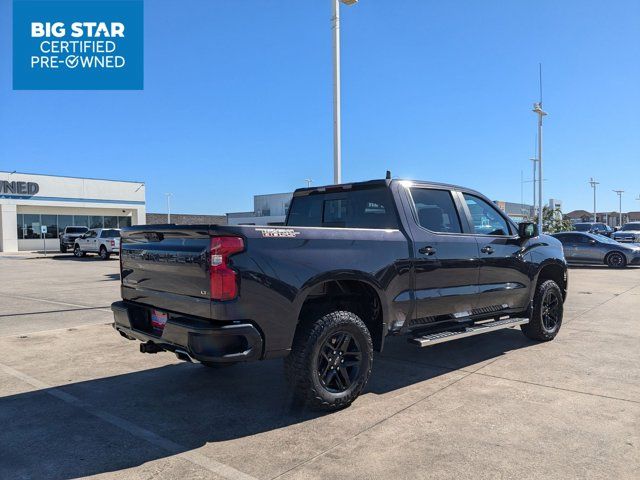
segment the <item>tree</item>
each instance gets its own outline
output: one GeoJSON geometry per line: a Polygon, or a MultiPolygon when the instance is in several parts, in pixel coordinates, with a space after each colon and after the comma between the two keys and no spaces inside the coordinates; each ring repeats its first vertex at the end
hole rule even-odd
{"type": "MultiPolygon", "coordinates": [[[[547,206],[543,206],[543,232],[548,233],[555,233],[565,231],[569,231],[573,229],[572,224],[569,220],[565,219],[559,207],[554,210],[551,209],[547,206]]],[[[536,214],[532,221],[537,224],[538,219],[536,214]]]]}

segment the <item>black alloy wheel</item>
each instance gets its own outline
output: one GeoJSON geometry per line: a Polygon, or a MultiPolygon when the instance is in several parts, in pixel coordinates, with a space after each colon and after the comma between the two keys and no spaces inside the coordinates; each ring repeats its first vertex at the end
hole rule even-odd
{"type": "Polygon", "coordinates": [[[622,253],[618,252],[611,252],[607,258],[607,265],[612,268],[622,268],[626,266],[626,258],[622,253]]]}
{"type": "Polygon", "coordinates": [[[362,356],[362,349],[357,339],[349,333],[344,331],[339,331],[328,338],[320,348],[317,360],[317,371],[321,383],[330,393],[340,393],[348,390],[354,379],[358,379],[360,371],[362,356]]]}
{"type": "Polygon", "coordinates": [[[553,332],[560,321],[561,309],[561,299],[559,299],[555,290],[547,290],[544,295],[542,305],[542,323],[544,328],[549,332],[553,332]]]}

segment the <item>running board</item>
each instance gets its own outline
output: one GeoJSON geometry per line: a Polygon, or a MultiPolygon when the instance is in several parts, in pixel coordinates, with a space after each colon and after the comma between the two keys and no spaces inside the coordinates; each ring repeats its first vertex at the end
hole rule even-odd
{"type": "Polygon", "coordinates": [[[474,325],[467,327],[462,330],[458,330],[446,331],[419,336],[414,337],[409,339],[409,342],[417,345],[421,347],[425,347],[449,341],[472,336],[525,324],[529,322],[529,318],[507,318],[474,325]]]}

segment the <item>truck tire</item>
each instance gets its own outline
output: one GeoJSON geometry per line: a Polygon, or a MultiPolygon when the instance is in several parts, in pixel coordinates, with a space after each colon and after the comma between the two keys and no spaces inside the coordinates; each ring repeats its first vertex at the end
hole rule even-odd
{"type": "Polygon", "coordinates": [[[99,251],[99,255],[102,260],[108,260],[110,257],[110,255],[106,248],[107,247],[101,246],[99,251]]]}
{"type": "Polygon", "coordinates": [[[358,397],[368,380],[371,371],[373,358],[373,346],[369,330],[361,319],[354,312],[344,311],[334,311],[329,313],[312,316],[303,320],[295,335],[291,352],[285,359],[285,374],[293,392],[295,402],[313,409],[331,411],[347,407],[358,397]]]}
{"type": "Polygon", "coordinates": [[[528,324],[521,325],[521,329],[525,336],[531,339],[541,341],[549,341],[554,339],[561,327],[563,314],[563,295],[558,285],[552,280],[547,280],[537,285],[533,301],[532,313],[528,324]]]}
{"type": "Polygon", "coordinates": [[[80,249],[79,245],[76,244],[74,247],[74,255],[78,258],[86,256],[86,252],[84,252],[80,249]]]}

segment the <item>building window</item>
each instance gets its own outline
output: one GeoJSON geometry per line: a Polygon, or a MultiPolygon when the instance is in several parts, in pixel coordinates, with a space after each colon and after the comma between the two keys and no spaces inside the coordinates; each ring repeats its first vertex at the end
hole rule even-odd
{"type": "Polygon", "coordinates": [[[73,216],[71,215],[58,215],[58,233],[59,233],[63,232],[66,227],[69,226],[73,226],[73,216]]]}
{"type": "Polygon", "coordinates": [[[45,234],[45,238],[49,239],[58,237],[57,215],[41,215],[41,224],[47,227],[47,233],[45,234]]]}
{"type": "Polygon", "coordinates": [[[73,225],[76,226],[83,226],[89,228],[89,217],[87,216],[74,216],[74,221],[73,225]]]}
{"type": "Polygon", "coordinates": [[[89,219],[89,223],[90,223],[89,227],[90,229],[103,228],[103,217],[101,216],[90,216],[89,219]]]}
{"type": "Polygon", "coordinates": [[[23,239],[41,239],[40,228],[40,214],[24,214],[24,229],[23,239]]]}
{"type": "Polygon", "coordinates": [[[118,226],[118,217],[116,216],[105,216],[104,219],[104,228],[117,228],[118,226]]]}
{"type": "Polygon", "coordinates": [[[131,226],[131,217],[127,216],[119,216],[118,219],[118,226],[119,228],[123,228],[131,226]]]}
{"type": "Polygon", "coordinates": [[[19,239],[23,239],[24,237],[25,232],[24,219],[22,214],[17,214],[17,238],[19,239]]]}

